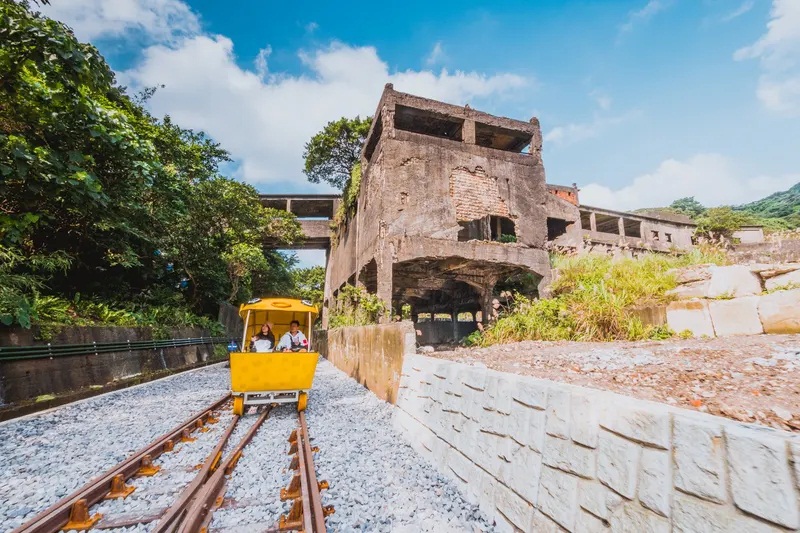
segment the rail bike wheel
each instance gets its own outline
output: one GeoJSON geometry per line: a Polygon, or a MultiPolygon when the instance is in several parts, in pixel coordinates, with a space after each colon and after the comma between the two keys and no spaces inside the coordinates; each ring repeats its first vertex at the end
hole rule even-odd
{"type": "Polygon", "coordinates": [[[244,396],[235,396],[233,404],[233,414],[239,416],[244,416],[244,396]]]}
{"type": "Polygon", "coordinates": [[[305,392],[301,392],[298,396],[298,401],[297,408],[298,412],[304,411],[306,409],[307,405],[307,393],[305,392]]]}

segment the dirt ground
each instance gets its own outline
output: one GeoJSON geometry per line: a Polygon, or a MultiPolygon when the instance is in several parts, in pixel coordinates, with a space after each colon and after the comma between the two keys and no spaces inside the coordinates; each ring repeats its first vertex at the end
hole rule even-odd
{"type": "Polygon", "coordinates": [[[493,369],[601,389],[705,412],[745,422],[753,422],[800,433],[800,334],[789,335],[760,335],[688,340],[598,343],[529,341],[483,348],[464,348],[425,354],[435,357],[468,363],[482,363],[493,369]]]}

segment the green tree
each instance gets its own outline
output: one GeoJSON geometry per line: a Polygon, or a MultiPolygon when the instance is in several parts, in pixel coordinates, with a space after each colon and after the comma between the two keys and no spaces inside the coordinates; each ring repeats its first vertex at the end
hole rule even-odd
{"type": "Polygon", "coordinates": [[[297,298],[310,301],[320,309],[324,298],[325,267],[321,266],[314,266],[312,267],[296,269],[292,270],[292,277],[294,284],[294,293],[297,298]]]}
{"type": "Polygon", "coordinates": [[[696,218],[701,215],[706,211],[706,208],[693,197],[685,197],[676,200],[668,207],[678,212],[686,215],[692,218],[696,218]]]}
{"type": "Polygon", "coordinates": [[[336,188],[341,190],[349,178],[353,166],[358,162],[363,145],[370,128],[372,119],[369,117],[362,119],[358,116],[352,119],[343,118],[330,122],[305,145],[305,150],[303,155],[305,162],[304,172],[312,183],[325,182],[336,188]]]}
{"type": "Polygon", "coordinates": [[[742,226],[750,223],[751,221],[748,215],[742,212],[735,211],[730,207],[726,206],[724,207],[710,208],[704,212],[701,216],[696,219],[697,225],[696,234],[711,238],[721,237],[730,238],[735,231],[739,230],[742,226]]]}

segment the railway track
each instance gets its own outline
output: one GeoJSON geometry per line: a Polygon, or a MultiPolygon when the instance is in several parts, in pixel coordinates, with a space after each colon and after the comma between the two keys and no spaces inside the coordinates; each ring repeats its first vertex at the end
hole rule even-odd
{"type": "MultiPolygon", "coordinates": [[[[154,515],[114,520],[105,518],[99,513],[90,513],[91,507],[105,499],[127,498],[136,488],[126,483],[137,476],[157,476],[159,468],[152,462],[162,454],[172,452],[177,441],[192,441],[191,433],[207,424],[219,422],[213,413],[230,403],[230,395],[221,398],[170,431],[136,452],[123,462],[115,466],[41,512],[28,522],[16,529],[11,533],[53,533],[64,530],[110,529],[142,524],[152,524],[150,531],[161,533],[192,533],[208,531],[214,511],[222,505],[228,481],[244,450],[270,415],[272,406],[266,407],[235,446],[230,447],[230,440],[241,418],[235,415],[190,483],[184,487],[170,507],[154,515]]],[[[291,461],[290,468],[296,471],[288,487],[280,491],[280,499],[292,501],[291,509],[270,531],[302,531],[306,533],[322,533],[326,531],[324,520],[334,509],[322,507],[320,490],[327,488],[327,482],[317,480],[313,460],[314,449],[311,445],[304,413],[298,413],[298,426],[289,437],[291,461]]]]}

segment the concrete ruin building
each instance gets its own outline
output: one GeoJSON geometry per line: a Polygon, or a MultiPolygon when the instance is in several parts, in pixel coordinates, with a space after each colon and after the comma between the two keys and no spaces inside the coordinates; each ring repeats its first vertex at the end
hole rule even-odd
{"type": "Polygon", "coordinates": [[[490,307],[494,288],[499,281],[527,274],[534,279],[543,293],[550,279],[550,261],[546,250],[547,224],[545,174],[541,157],[542,137],[537,118],[526,123],[395,91],[390,83],[383,91],[361,157],[362,179],[355,212],[337,232],[336,243],[331,249],[326,276],[324,320],[344,284],[361,285],[396,310],[405,303],[411,306],[413,316],[445,313],[451,316],[452,340],[465,334],[456,318],[461,313],[471,313],[473,318],[465,327],[474,329],[474,316],[480,310],[485,318],[490,307]]]}

